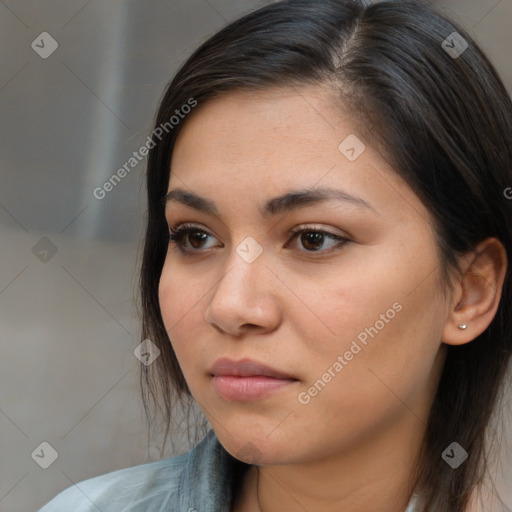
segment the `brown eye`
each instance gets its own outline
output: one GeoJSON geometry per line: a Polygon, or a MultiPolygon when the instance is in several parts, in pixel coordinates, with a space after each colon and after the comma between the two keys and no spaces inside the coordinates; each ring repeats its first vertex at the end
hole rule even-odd
{"type": "Polygon", "coordinates": [[[204,247],[203,245],[212,235],[201,229],[194,227],[183,226],[175,230],[171,229],[169,231],[169,243],[176,243],[181,252],[197,252],[204,247]],[[191,246],[191,250],[187,247],[191,246]]]}
{"type": "Polygon", "coordinates": [[[350,241],[346,238],[323,230],[315,229],[300,229],[302,230],[295,231],[292,240],[298,238],[301,244],[306,250],[301,252],[317,252],[324,253],[331,252],[331,250],[344,245],[350,241]],[[325,245],[326,241],[335,242],[330,244],[326,249],[325,245]]]}
{"type": "MultiPolygon", "coordinates": [[[[301,246],[306,250],[300,249],[303,252],[324,254],[340,248],[350,241],[346,238],[320,229],[303,228],[292,233],[293,235],[292,240],[299,239],[301,246]]],[[[207,249],[212,247],[205,246],[209,238],[215,238],[211,234],[206,231],[195,226],[190,226],[185,224],[174,230],[169,229],[169,243],[175,243],[182,253],[200,253],[202,249],[207,249]]]]}
{"type": "Polygon", "coordinates": [[[301,242],[306,249],[311,250],[318,250],[322,245],[324,241],[325,236],[323,233],[315,232],[302,232],[301,235],[301,242]]]}

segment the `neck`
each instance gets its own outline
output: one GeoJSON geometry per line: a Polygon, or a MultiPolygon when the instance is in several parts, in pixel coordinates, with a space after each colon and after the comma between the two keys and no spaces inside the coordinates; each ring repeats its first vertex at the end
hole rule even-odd
{"type": "Polygon", "coordinates": [[[407,409],[399,420],[389,425],[385,432],[375,433],[355,446],[303,464],[285,465],[252,466],[247,472],[233,512],[284,512],[302,510],[321,510],[325,512],[337,512],[344,510],[355,512],[404,512],[411,498],[417,476],[417,465],[424,428],[418,428],[419,419],[407,409]]]}

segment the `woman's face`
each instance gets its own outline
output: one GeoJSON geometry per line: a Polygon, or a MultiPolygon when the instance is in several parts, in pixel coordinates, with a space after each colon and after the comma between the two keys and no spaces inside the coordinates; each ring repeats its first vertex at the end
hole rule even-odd
{"type": "Polygon", "coordinates": [[[444,360],[440,346],[449,306],[435,284],[440,270],[431,216],[415,194],[362,138],[348,116],[334,107],[333,98],[321,87],[231,93],[200,106],[189,116],[176,143],[172,159],[169,189],[200,197],[192,203],[178,194],[167,203],[166,220],[174,231],[187,222],[195,230],[170,245],[160,280],[159,297],[164,323],[188,386],[227,451],[245,461],[268,465],[311,461],[353,449],[376,437],[419,439],[444,360]],[[211,377],[211,366],[223,356],[236,362],[249,357],[295,379],[281,382],[270,378],[211,377]],[[287,194],[304,193],[302,200],[286,200],[287,194]],[[314,192],[319,189],[330,190],[324,195],[314,192]],[[209,204],[216,213],[201,207],[209,204]]]}

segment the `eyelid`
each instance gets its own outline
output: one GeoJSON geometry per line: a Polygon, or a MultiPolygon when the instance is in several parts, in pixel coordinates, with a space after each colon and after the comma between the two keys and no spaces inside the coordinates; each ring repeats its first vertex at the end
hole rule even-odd
{"type": "MultiPolygon", "coordinates": [[[[333,232],[321,226],[313,224],[303,224],[289,230],[288,235],[294,235],[303,231],[307,231],[308,230],[320,232],[336,237],[347,239],[353,238],[347,234],[342,234],[333,232]]],[[[204,228],[197,224],[189,222],[185,222],[177,225],[175,228],[169,227],[169,231],[174,232],[189,228],[192,229],[196,229],[199,231],[203,231],[216,238],[208,229],[204,228]]]]}
{"type": "Polygon", "coordinates": [[[192,228],[200,230],[210,231],[205,228],[204,228],[199,224],[198,224],[191,222],[185,222],[181,223],[178,223],[174,229],[170,225],[168,230],[173,231],[177,231],[186,228],[192,228]]]}
{"type": "Polygon", "coordinates": [[[352,237],[345,233],[337,233],[330,230],[320,225],[310,224],[303,224],[289,231],[289,234],[295,234],[299,232],[306,231],[312,231],[324,233],[330,235],[334,237],[340,237],[338,238],[348,239],[352,237]]]}

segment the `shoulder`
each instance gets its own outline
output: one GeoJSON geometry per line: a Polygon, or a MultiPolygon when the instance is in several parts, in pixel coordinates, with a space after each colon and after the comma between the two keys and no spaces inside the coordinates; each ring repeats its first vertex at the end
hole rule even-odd
{"type": "Polygon", "coordinates": [[[67,488],[58,494],[49,502],[41,508],[39,512],[97,512],[124,512],[140,510],[150,511],[159,510],[161,503],[178,490],[181,473],[188,459],[188,452],[181,455],[158,461],[117,470],[79,482],[67,488]],[[154,507],[159,504],[158,508],[154,507]]]}
{"type": "Polygon", "coordinates": [[[186,453],[160,461],[153,462],[118,470],[77,483],[61,492],[42,508],[38,512],[179,512],[193,510],[207,510],[211,512],[225,512],[230,510],[233,487],[242,473],[249,465],[235,459],[221,445],[214,431],[210,430],[203,440],[186,453]]]}

